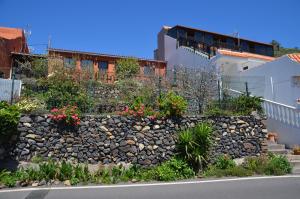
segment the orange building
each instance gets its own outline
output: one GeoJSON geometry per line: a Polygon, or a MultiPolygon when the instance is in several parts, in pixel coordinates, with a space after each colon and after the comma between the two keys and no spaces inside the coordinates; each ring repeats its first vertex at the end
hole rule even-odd
{"type": "Polygon", "coordinates": [[[23,53],[29,53],[28,44],[27,46],[26,38],[22,29],[13,28],[1,27],[0,28],[0,78],[11,78],[12,70],[12,61],[11,54],[12,52],[23,53]]]}
{"type": "MultiPolygon", "coordinates": [[[[75,51],[60,49],[48,48],[48,54],[49,58],[59,58],[63,63],[65,67],[73,67],[79,70],[83,70],[84,69],[92,72],[95,79],[104,80],[104,81],[113,82],[116,78],[115,69],[116,71],[116,62],[120,59],[131,58],[135,58],[133,57],[122,56],[116,55],[102,54],[89,52],[75,51]]],[[[140,66],[140,76],[149,76],[153,75],[160,76],[165,76],[166,72],[166,67],[167,65],[165,61],[152,60],[140,58],[136,58],[140,66]]]]}

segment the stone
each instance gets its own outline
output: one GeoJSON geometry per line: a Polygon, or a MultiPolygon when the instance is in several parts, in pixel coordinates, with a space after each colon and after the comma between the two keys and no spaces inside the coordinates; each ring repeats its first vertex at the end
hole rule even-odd
{"type": "Polygon", "coordinates": [[[268,130],[266,129],[262,129],[262,133],[268,133],[268,130]]]}
{"type": "Polygon", "coordinates": [[[23,148],[22,153],[21,151],[21,156],[23,156],[29,154],[30,152],[27,148],[23,148]]]}
{"type": "Polygon", "coordinates": [[[36,116],[38,117],[35,117],[35,122],[39,123],[45,120],[46,119],[40,116],[36,116]]]}
{"type": "Polygon", "coordinates": [[[223,132],[223,134],[221,135],[226,136],[227,134],[227,132],[223,132]]]}
{"type": "Polygon", "coordinates": [[[29,123],[24,123],[22,124],[26,127],[29,127],[29,129],[32,125],[29,123]]]}
{"type": "Polygon", "coordinates": [[[36,143],[36,141],[31,139],[27,139],[29,140],[27,141],[29,145],[35,145],[36,143]]]}
{"type": "Polygon", "coordinates": [[[30,186],[35,187],[39,186],[39,183],[37,182],[33,182],[35,183],[31,183],[33,184],[30,186]]]}
{"type": "Polygon", "coordinates": [[[145,144],[140,143],[139,145],[139,149],[140,151],[143,150],[145,146],[143,145],[145,144]]]}
{"type": "Polygon", "coordinates": [[[159,147],[157,145],[153,145],[153,150],[157,149],[159,147]]]}
{"type": "Polygon", "coordinates": [[[68,137],[66,140],[67,143],[73,143],[74,142],[74,138],[68,137]]]}
{"type": "Polygon", "coordinates": [[[232,125],[230,126],[229,127],[230,130],[235,130],[236,128],[236,126],[234,125],[232,125]]]}
{"type": "Polygon", "coordinates": [[[46,185],[47,181],[46,183],[46,180],[42,179],[44,180],[42,180],[37,184],[40,186],[46,185]]]}
{"type": "Polygon", "coordinates": [[[155,130],[160,128],[160,126],[158,125],[154,125],[153,128],[155,130]]]}
{"type": "Polygon", "coordinates": [[[135,143],[135,141],[131,140],[127,140],[126,143],[130,145],[134,145],[135,143]]]}
{"type": "Polygon", "coordinates": [[[149,126],[145,126],[142,130],[142,132],[144,132],[150,130],[150,127],[149,126]]]}
{"type": "Polygon", "coordinates": [[[24,117],[21,117],[19,121],[22,123],[28,123],[32,122],[32,119],[31,118],[27,116],[22,116],[24,117]]]}
{"type": "Polygon", "coordinates": [[[71,184],[70,180],[65,180],[64,183],[65,186],[71,186],[71,184]]]}
{"type": "Polygon", "coordinates": [[[142,126],[136,125],[133,127],[138,131],[140,131],[142,128],[142,126]]]}
{"type": "Polygon", "coordinates": [[[110,131],[104,126],[100,126],[100,130],[105,132],[110,131]]]}
{"type": "Polygon", "coordinates": [[[27,138],[34,139],[38,136],[34,134],[33,134],[29,134],[25,136],[27,138]]]}
{"type": "Polygon", "coordinates": [[[237,123],[238,124],[244,124],[246,122],[242,120],[238,120],[237,123]]]}
{"type": "Polygon", "coordinates": [[[223,123],[222,126],[222,128],[226,129],[227,128],[227,124],[225,123],[223,123]]]}

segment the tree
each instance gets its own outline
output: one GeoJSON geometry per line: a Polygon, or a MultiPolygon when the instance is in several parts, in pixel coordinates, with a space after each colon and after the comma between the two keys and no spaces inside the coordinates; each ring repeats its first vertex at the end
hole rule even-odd
{"type": "Polygon", "coordinates": [[[271,42],[272,46],[273,44],[274,50],[279,50],[281,46],[281,45],[278,41],[274,40],[272,40],[271,42]]]}
{"type": "Polygon", "coordinates": [[[175,72],[177,80],[176,81],[177,92],[178,92],[188,100],[190,105],[192,104],[193,107],[199,109],[195,112],[202,113],[206,105],[216,96],[217,92],[217,77],[215,67],[210,65],[202,67],[196,68],[177,67],[175,72]]]}
{"type": "Polygon", "coordinates": [[[121,79],[127,78],[131,78],[138,74],[140,69],[139,64],[137,60],[138,59],[131,58],[127,58],[125,59],[121,59],[117,61],[116,68],[117,77],[121,79]]]}

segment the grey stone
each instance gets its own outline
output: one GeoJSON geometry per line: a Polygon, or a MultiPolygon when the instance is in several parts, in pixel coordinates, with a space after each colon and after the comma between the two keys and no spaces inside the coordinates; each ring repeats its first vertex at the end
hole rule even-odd
{"type": "Polygon", "coordinates": [[[27,116],[22,116],[24,117],[21,117],[19,121],[23,123],[28,123],[32,122],[32,119],[31,118],[27,116]]]}

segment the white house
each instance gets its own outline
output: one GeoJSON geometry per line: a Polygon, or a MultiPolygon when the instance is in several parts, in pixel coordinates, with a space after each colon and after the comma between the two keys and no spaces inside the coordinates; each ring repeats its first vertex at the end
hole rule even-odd
{"type": "Polygon", "coordinates": [[[229,83],[228,88],[244,92],[246,87],[252,95],[260,96],[264,98],[264,107],[265,111],[268,116],[268,127],[269,131],[274,131],[280,134],[280,141],[291,146],[294,144],[300,144],[300,114],[297,108],[296,100],[300,98],[300,54],[287,55],[277,59],[274,58],[274,53],[273,46],[269,44],[231,36],[178,25],[172,27],[164,26],[158,34],[157,48],[154,52],[155,59],[166,61],[168,70],[172,70],[177,66],[189,68],[195,68],[214,67],[219,77],[224,79],[220,82],[226,84],[225,78],[229,79],[229,83]]]}
{"type": "Polygon", "coordinates": [[[257,86],[252,91],[252,95],[261,95],[265,99],[264,106],[265,112],[268,116],[267,125],[269,131],[273,131],[279,134],[279,141],[290,146],[291,147],[296,144],[300,144],[300,106],[297,102],[300,98],[300,53],[294,54],[285,55],[275,60],[251,69],[243,71],[241,74],[241,78],[250,79],[252,78],[263,77],[265,81],[263,96],[257,86]]]}
{"type": "MultiPolygon", "coordinates": [[[[300,54],[291,54],[289,55],[285,55],[275,60],[247,70],[244,70],[241,74],[242,76],[253,77],[265,77],[265,89],[263,97],[266,99],[270,100],[287,105],[296,107],[296,100],[300,98],[300,54]]],[[[253,94],[255,94],[255,90],[253,90],[253,94]]]]}

